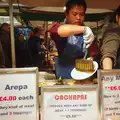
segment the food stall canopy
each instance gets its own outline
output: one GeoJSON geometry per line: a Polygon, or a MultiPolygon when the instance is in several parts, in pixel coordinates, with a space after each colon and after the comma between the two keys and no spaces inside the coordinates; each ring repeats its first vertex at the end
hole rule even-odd
{"type": "MultiPolygon", "coordinates": [[[[34,8],[30,10],[23,10],[22,15],[23,19],[25,20],[38,21],[36,20],[45,21],[63,21],[65,17],[64,14],[64,12],[63,7],[37,7],[35,8],[34,8]]],[[[88,8],[86,12],[85,22],[86,21],[98,21],[102,20],[107,16],[105,15],[110,15],[110,17],[113,13],[113,10],[105,9],[94,9],[88,8]]]]}
{"type": "MultiPolygon", "coordinates": [[[[34,20],[38,21],[36,20],[45,21],[62,21],[64,20],[64,16],[63,11],[64,5],[66,1],[67,0],[49,0],[51,1],[45,0],[33,0],[35,1],[31,0],[13,0],[14,2],[15,3],[21,5],[21,4],[23,5],[32,6],[30,7],[35,7],[35,9],[31,10],[24,10],[22,13],[22,15],[23,19],[28,20],[33,20],[34,22],[34,20]],[[36,9],[36,6],[40,6],[42,7],[37,7],[37,8],[41,8],[38,10],[36,9]],[[53,9],[54,7],[54,11],[53,9]],[[59,14],[59,18],[58,16],[59,14]]],[[[86,18],[85,20],[88,21],[98,21],[105,18],[106,14],[106,13],[110,12],[105,10],[109,9],[116,9],[120,3],[120,0],[110,0],[112,1],[106,0],[86,0],[88,7],[86,18]],[[90,13],[89,14],[89,10],[90,8],[95,9],[95,10],[90,13]],[[97,11],[96,13],[96,9],[98,9],[97,11]],[[101,13],[102,8],[103,10],[101,13]]],[[[1,1],[8,2],[8,0],[7,0],[3,0],[1,1]]]]}
{"type": "MultiPolygon", "coordinates": [[[[0,16],[0,24],[5,23],[6,23],[10,24],[10,20],[9,16],[0,16]]],[[[14,26],[20,26],[21,24],[22,23],[18,22],[16,18],[14,16],[14,26]]]]}
{"type": "MultiPolygon", "coordinates": [[[[9,4],[7,3],[0,2],[0,16],[9,16],[9,4]]],[[[22,10],[27,10],[32,8],[33,7],[22,5],[17,6],[19,5],[17,4],[13,4],[13,15],[15,16],[20,14],[20,12],[19,8],[24,9],[22,10]]]]}
{"type": "MultiPolygon", "coordinates": [[[[47,6],[52,7],[63,7],[66,1],[67,0],[12,0],[16,2],[19,1],[20,4],[32,6],[37,6],[35,7],[40,6],[45,6],[49,7],[47,6]]],[[[120,4],[120,0],[86,0],[88,7],[89,8],[97,8],[112,9],[116,9],[119,4],[120,4]]],[[[10,0],[2,0],[1,1],[7,2],[10,0]]]]}

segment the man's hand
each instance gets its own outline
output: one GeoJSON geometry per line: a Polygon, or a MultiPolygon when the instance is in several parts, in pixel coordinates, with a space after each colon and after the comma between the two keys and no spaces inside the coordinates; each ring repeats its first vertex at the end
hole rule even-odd
{"type": "Polygon", "coordinates": [[[85,27],[85,30],[83,36],[84,42],[86,46],[86,48],[89,48],[92,43],[94,40],[94,35],[92,31],[89,27],[85,27]]]}

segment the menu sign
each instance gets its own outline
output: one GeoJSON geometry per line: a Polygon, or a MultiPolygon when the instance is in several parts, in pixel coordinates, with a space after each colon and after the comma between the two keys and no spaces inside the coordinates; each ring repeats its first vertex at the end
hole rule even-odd
{"type": "Polygon", "coordinates": [[[37,95],[38,97],[37,90],[37,69],[35,68],[30,68],[26,69],[25,68],[21,69],[0,69],[0,120],[38,120],[38,108],[37,95]]]}
{"type": "Polygon", "coordinates": [[[68,86],[60,87],[62,86],[47,87],[43,87],[42,90],[42,101],[41,106],[42,104],[42,120],[49,120],[47,119],[54,120],[83,120],[99,120],[99,112],[98,99],[98,95],[97,86],[85,87],[78,85],[80,86],[73,86],[75,87],[68,86]]]}
{"type": "Polygon", "coordinates": [[[101,102],[102,106],[103,120],[120,120],[120,70],[112,70],[110,71],[99,71],[99,77],[100,77],[99,79],[101,87],[102,97],[102,104],[101,102]]]}

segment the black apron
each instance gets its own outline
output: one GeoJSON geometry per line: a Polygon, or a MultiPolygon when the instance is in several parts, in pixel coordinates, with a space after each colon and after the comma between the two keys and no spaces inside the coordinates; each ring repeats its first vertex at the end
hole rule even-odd
{"type": "Polygon", "coordinates": [[[84,42],[83,37],[82,35],[78,36],[73,36],[75,35],[68,37],[67,43],[65,48],[64,49],[62,54],[57,58],[56,57],[55,66],[56,70],[56,74],[57,80],[60,76],[63,79],[71,79],[71,72],[72,70],[75,66],[75,60],[79,58],[83,58],[85,51],[84,46],[84,42]]]}

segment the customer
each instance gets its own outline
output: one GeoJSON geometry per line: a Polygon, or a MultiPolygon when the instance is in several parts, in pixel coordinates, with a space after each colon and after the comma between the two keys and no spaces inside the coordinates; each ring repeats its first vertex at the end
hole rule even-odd
{"type": "Polygon", "coordinates": [[[109,24],[107,27],[105,32],[103,36],[101,50],[101,54],[102,56],[101,61],[101,65],[103,68],[104,69],[112,69],[114,68],[119,69],[120,67],[120,4],[119,7],[116,9],[114,19],[115,17],[116,21],[114,24],[114,22],[109,24]]]}
{"type": "Polygon", "coordinates": [[[34,35],[29,38],[28,43],[28,48],[30,56],[30,66],[39,67],[41,63],[40,57],[39,53],[41,52],[40,40],[41,41],[40,37],[41,29],[37,27],[33,29],[33,31],[34,35]]]}
{"type": "Polygon", "coordinates": [[[5,58],[5,65],[7,68],[11,68],[12,67],[12,63],[11,50],[11,45],[10,32],[10,25],[7,23],[3,23],[0,28],[0,41],[2,45],[5,58]]]}
{"type": "Polygon", "coordinates": [[[0,68],[4,68],[5,66],[5,59],[3,49],[1,42],[0,43],[0,68]]]}

